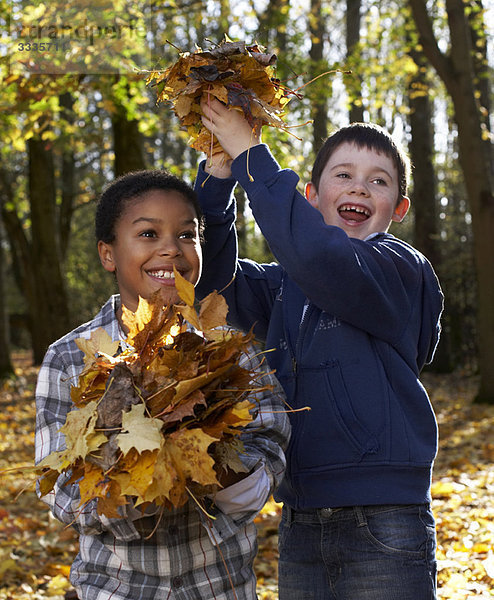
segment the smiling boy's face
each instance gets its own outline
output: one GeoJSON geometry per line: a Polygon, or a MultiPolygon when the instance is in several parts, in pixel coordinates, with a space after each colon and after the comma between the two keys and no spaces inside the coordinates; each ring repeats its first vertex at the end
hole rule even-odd
{"type": "Polygon", "coordinates": [[[126,206],[115,226],[115,239],[112,243],[98,242],[98,249],[102,265],[107,271],[115,272],[122,303],[133,312],[137,309],[139,296],[148,299],[157,289],[162,289],[165,303],[177,303],[179,299],[175,285],[173,270],[174,266],[184,278],[195,285],[199,279],[202,267],[202,254],[200,240],[198,219],[192,204],[176,190],[151,190],[136,198],[132,198],[126,202],[126,206]]]}
{"type": "Polygon", "coordinates": [[[409,200],[405,197],[399,197],[398,171],[391,157],[368,148],[345,142],[335,149],[322,172],[317,191],[311,182],[306,188],[306,195],[309,202],[320,211],[326,224],[339,227],[345,231],[349,237],[363,239],[373,233],[386,231],[392,221],[401,221],[409,209],[409,200]]]}

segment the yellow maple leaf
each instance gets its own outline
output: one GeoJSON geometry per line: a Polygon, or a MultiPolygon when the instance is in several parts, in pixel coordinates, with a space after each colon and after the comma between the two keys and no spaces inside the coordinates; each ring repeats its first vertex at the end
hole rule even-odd
{"type": "MultiPolygon", "coordinates": [[[[93,401],[81,408],[72,410],[67,415],[65,424],[60,428],[60,432],[65,435],[66,446],[66,450],[59,452],[59,458],[70,463],[79,458],[84,458],[89,454],[97,449],[108,440],[103,433],[95,432],[95,426],[97,418],[97,403],[93,401]]],[[[41,463],[56,468],[53,464],[49,465],[49,456],[41,463]]]]}
{"type": "Polygon", "coordinates": [[[102,353],[112,356],[117,352],[119,345],[119,341],[113,341],[107,332],[103,328],[99,328],[92,332],[90,338],[79,338],[75,340],[76,345],[84,352],[84,358],[85,370],[92,365],[97,354],[102,353]]]}
{"type": "Polygon", "coordinates": [[[122,320],[129,330],[127,341],[134,350],[128,360],[140,358],[145,362],[154,355],[157,345],[171,344],[174,338],[182,329],[177,311],[172,306],[166,305],[163,299],[162,290],[157,290],[149,299],[139,298],[138,306],[135,313],[122,306],[122,320]]]}
{"type": "Polygon", "coordinates": [[[123,432],[117,436],[117,443],[125,456],[134,447],[140,454],[146,450],[152,451],[160,448],[163,440],[161,433],[163,422],[158,419],[152,418],[145,415],[145,405],[141,403],[132,406],[130,411],[122,413],[122,426],[123,432]]]}
{"type": "Polygon", "coordinates": [[[154,502],[159,504],[163,504],[166,498],[176,507],[183,505],[188,499],[186,492],[186,483],[183,475],[180,479],[169,451],[165,444],[160,450],[157,457],[152,482],[148,487],[145,494],[136,502],[136,506],[145,502],[154,502]]]}
{"type": "Polygon", "coordinates": [[[139,297],[138,306],[135,312],[130,311],[125,305],[122,305],[122,320],[129,330],[128,337],[129,342],[132,344],[132,340],[152,321],[153,315],[152,304],[142,297],[139,297]]]}
{"type": "MultiPolygon", "coordinates": [[[[39,468],[47,468],[53,471],[58,478],[58,474],[71,465],[72,461],[72,457],[66,449],[63,450],[52,452],[41,461],[38,465],[39,468]]],[[[45,490],[50,491],[53,486],[47,490],[46,486],[48,483],[48,474],[45,474],[44,478],[45,484],[45,490]]]]}
{"type": "Polygon", "coordinates": [[[174,266],[173,268],[175,277],[175,286],[178,294],[180,298],[184,301],[186,305],[192,307],[194,303],[195,297],[194,285],[183,277],[174,266]]]}
{"type": "Polygon", "coordinates": [[[141,453],[136,453],[136,457],[132,460],[130,465],[121,465],[121,468],[126,468],[129,470],[109,474],[110,478],[118,481],[122,494],[132,496],[144,497],[148,488],[152,484],[155,469],[157,462],[159,449],[154,451],[144,451],[141,453]]]}
{"type": "Polygon", "coordinates": [[[194,429],[184,429],[170,434],[165,443],[166,448],[172,458],[174,466],[177,472],[182,474],[185,479],[189,479],[203,485],[219,484],[214,469],[214,461],[207,451],[209,446],[217,440],[207,434],[200,428],[194,429]]]}

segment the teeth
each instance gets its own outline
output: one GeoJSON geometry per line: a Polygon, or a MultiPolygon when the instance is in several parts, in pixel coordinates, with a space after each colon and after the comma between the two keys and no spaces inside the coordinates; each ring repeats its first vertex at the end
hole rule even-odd
{"type": "Polygon", "coordinates": [[[359,213],[366,214],[364,215],[370,216],[370,212],[368,210],[361,207],[351,205],[348,205],[344,206],[339,209],[341,212],[346,211],[353,211],[359,213]]]}
{"type": "Polygon", "coordinates": [[[160,270],[156,271],[150,271],[149,274],[153,276],[158,278],[171,279],[175,279],[175,275],[173,271],[169,271],[160,270]]]}

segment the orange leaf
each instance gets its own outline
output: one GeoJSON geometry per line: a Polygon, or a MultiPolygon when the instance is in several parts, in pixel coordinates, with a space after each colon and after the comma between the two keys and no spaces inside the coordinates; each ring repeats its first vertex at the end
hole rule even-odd
{"type": "Polygon", "coordinates": [[[81,496],[80,505],[83,505],[92,499],[105,496],[107,492],[108,481],[100,468],[87,462],[85,466],[84,476],[79,483],[80,494],[81,496]]]}
{"type": "Polygon", "coordinates": [[[212,292],[201,301],[199,317],[202,330],[207,330],[224,325],[226,321],[228,310],[228,306],[224,297],[216,292],[212,292]]]}

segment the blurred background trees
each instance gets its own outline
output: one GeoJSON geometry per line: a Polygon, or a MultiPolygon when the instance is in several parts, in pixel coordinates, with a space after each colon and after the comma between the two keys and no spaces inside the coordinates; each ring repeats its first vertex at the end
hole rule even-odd
{"type": "MultiPolygon", "coordinates": [[[[281,164],[294,169],[307,182],[315,153],[331,130],[355,120],[378,122],[403,141],[413,159],[412,212],[404,223],[390,230],[423,250],[436,268],[446,295],[443,336],[432,368],[443,371],[463,369],[480,374],[478,400],[494,402],[494,168],[492,102],[494,0],[447,0],[443,3],[389,0],[277,0],[270,2],[235,0],[212,0],[206,4],[192,0],[179,0],[162,3],[132,2],[132,19],[141,24],[140,52],[108,42],[103,69],[101,52],[86,51],[79,59],[70,44],[53,54],[52,69],[35,68],[39,54],[18,51],[19,35],[15,25],[34,13],[38,23],[57,23],[56,4],[0,0],[0,27],[12,36],[3,48],[0,70],[0,376],[11,371],[10,353],[19,348],[32,349],[35,364],[41,361],[48,344],[82,321],[90,319],[114,289],[113,279],[99,267],[93,236],[94,203],[105,184],[121,173],[138,168],[166,168],[192,182],[200,156],[188,146],[186,135],[167,105],[156,106],[154,89],[146,87],[141,69],[164,69],[176,60],[179,52],[216,44],[227,34],[233,40],[256,41],[278,54],[277,77],[295,92],[288,106],[286,121],[293,129],[291,135],[270,128],[262,134],[281,164]],[[310,83],[317,75],[334,70],[310,83]]],[[[239,190],[241,254],[260,260],[272,259],[239,190]]],[[[94,1],[95,10],[108,11],[115,24],[128,9],[128,1],[94,1]]]]}

